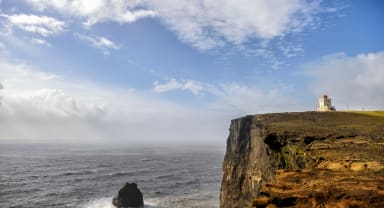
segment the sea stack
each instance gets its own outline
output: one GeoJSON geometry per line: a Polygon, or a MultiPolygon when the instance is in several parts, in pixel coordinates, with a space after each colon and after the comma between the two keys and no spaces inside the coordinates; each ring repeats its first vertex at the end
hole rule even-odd
{"type": "Polygon", "coordinates": [[[115,207],[120,208],[142,208],[144,207],[143,196],[141,192],[138,188],[136,183],[126,183],[125,186],[120,189],[118,193],[118,196],[113,198],[112,203],[115,207]]]}

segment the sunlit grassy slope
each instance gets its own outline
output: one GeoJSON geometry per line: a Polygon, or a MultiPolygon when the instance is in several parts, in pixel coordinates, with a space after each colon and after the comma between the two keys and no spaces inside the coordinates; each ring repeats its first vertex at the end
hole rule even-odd
{"type": "Polygon", "coordinates": [[[382,135],[384,131],[384,111],[338,111],[334,112],[309,112],[287,113],[268,114],[260,115],[263,119],[268,131],[274,132],[279,134],[306,135],[324,135],[324,137],[343,135],[345,136],[368,135],[375,137],[378,135],[382,135]]]}
{"type": "Polygon", "coordinates": [[[357,113],[367,115],[373,116],[384,117],[384,111],[344,111],[346,112],[357,113]]]}

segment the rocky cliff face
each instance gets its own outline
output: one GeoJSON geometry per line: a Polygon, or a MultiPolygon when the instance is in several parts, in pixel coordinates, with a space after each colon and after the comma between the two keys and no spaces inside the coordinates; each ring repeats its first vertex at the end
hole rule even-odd
{"type": "Polygon", "coordinates": [[[303,113],[289,113],[269,114],[250,116],[232,120],[227,145],[227,150],[223,164],[223,175],[220,198],[221,208],[264,207],[384,207],[384,112],[358,113],[334,112],[321,113],[313,112],[305,112],[303,113]]]}

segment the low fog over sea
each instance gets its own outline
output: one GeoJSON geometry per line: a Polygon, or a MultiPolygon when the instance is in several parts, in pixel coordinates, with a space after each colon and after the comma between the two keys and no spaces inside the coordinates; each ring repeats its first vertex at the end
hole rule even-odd
{"type": "Polygon", "coordinates": [[[136,182],[143,193],[146,207],[155,208],[168,207],[172,208],[181,207],[218,207],[221,176],[221,166],[225,151],[224,147],[188,147],[126,148],[112,148],[59,145],[8,145],[0,144],[0,207],[5,208],[18,207],[23,208],[50,207],[63,208],[67,207],[76,208],[112,208],[111,199],[126,182],[136,182]]]}

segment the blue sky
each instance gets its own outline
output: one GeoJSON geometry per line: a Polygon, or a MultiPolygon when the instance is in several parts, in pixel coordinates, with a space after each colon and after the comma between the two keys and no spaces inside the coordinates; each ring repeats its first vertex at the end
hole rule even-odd
{"type": "Polygon", "coordinates": [[[219,2],[211,0],[184,1],[174,0],[65,0],[61,1],[39,0],[0,0],[0,124],[0,141],[13,142],[107,143],[144,144],[164,142],[209,143],[224,143],[230,119],[250,114],[277,112],[315,110],[318,96],[328,93],[337,109],[384,109],[384,14],[384,4],[381,0],[349,1],[262,0],[256,1],[244,0],[219,2]]]}

